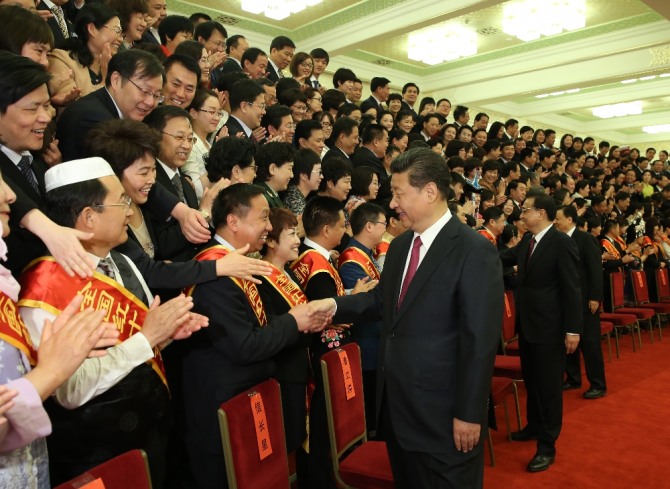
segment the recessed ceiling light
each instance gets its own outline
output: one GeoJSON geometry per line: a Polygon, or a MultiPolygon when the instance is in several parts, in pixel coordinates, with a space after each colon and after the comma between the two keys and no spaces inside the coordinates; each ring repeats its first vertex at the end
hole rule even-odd
{"type": "Polygon", "coordinates": [[[638,115],[642,113],[642,101],[637,101],[600,106],[592,108],[592,114],[597,117],[602,118],[624,117],[630,115],[638,115]]]}
{"type": "Polygon", "coordinates": [[[642,128],[643,131],[647,133],[652,134],[665,133],[670,132],[670,124],[661,124],[663,125],[646,126],[642,128]]]}

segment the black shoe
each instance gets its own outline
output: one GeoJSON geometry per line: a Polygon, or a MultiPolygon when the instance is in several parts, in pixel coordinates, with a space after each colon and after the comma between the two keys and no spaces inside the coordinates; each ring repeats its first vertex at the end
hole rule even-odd
{"type": "Polygon", "coordinates": [[[586,391],[582,394],[585,399],[595,399],[603,397],[607,395],[607,390],[605,389],[598,389],[590,388],[590,389],[586,391]]]}
{"type": "Polygon", "coordinates": [[[537,436],[533,434],[526,428],[519,431],[511,433],[511,440],[514,441],[521,441],[521,442],[534,440],[537,439],[537,436]]]}
{"type": "Polygon", "coordinates": [[[581,388],[581,384],[571,383],[573,382],[566,381],[563,385],[563,389],[564,391],[577,389],[581,388]]]}
{"type": "Polygon", "coordinates": [[[543,471],[548,469],[550,465],[554,463],[555,456],[536,454],[531,461],[527,464],[527,472],[538,472],[543,471]]]}

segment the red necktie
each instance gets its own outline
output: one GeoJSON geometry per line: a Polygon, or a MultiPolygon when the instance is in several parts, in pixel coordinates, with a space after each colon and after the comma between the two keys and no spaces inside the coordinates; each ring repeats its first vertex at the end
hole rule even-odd
{"type": "Polygon", "coordinates": [[[419,264],[420,250],[422,243],[420,236],[417,236],[414,240],[412,248],[409,262],[406,274],[402,286],[398,301],[398,308],[400,307],[408,289],[409,285],[413,278],[415,274],[419,264]]]}
{"type": "Polygon", "coordinates": [[[532,255],[536,242],[535,237],[533,237],[530,242],[530,243],[527,256],[526,259],[526,266],[527,266],[532,255]]]}

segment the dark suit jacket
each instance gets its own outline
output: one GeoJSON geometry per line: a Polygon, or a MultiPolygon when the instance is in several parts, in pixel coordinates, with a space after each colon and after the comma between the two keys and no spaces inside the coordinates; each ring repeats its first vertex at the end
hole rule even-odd
{"type": "Polygon", "coordinates": [[[149,29],[146,29],[142,36],[141,41],[142,42],[143,42],[161,45],[160,40],[161,39],[157,39],[149,29]]]}
{"type": "Polygon", "coordinates": [[[221,68],[222,73],[242,72],[243,70],[240,64],[236,60],[232,58],[228,58],[221,68]]]}
{"type": "Polygon", "coordinates": [[[229,136],[235,137],[238,133],[242,133],[242,137],[247,138],[246,134],[243,128],[239,122],[231,115],[228,119],[224,125],[228,130],[229,136]]]}
{"type": "Polygon", "coordinates": [[[372,95],[368,97],[363,103],[369,102],[370,103],[375,107],[377,108],[378,114],[381,113],[382,110],[384,110],[383,106],[377,102],[377,101],[372,95]]]}
{"type": "Polygon", "coordinates": [[[195,288],[193,296],[195,306],[193,310],[210,318],[209,326],[185,341],[186,351],[183,361],[183,386],[187,424],[186,443],[198,445],[200,450],[214,454],[222,454],[222,448],[217,413],[218,405],[245,390],[273,376],[275,372],[274,356],[287,346],[295,344],[299,339],[299,333],[295,319],[289,314],[268,318],[268,326],[261,327],[243,291],[229,277],[221,277],[215,281],[200,285],[195,288]]]}
{"type": "Polygon", "coordinates": [[[286,206],[279,196],[274,193],[266,183],[258,183],[256,184],[264,189],[264,195],[269,204],[270,208],[286,208],[286,206]]]}
{"type": "Polygon", "coordinates": [[[335,157],[339,157],[343,159],[344,159],[350,163],[352,163],[351,158],[343,152],[343,151],[336,147],[334,147],[328,151],[324,156],[322,159],[322,163],[324,163],[331,159],[335,157]]]}
{"type": "MultiPolygon", "coordinates": [[[[53,34],[56,48],[66,40],[55,17],[51,17],[46,21],[53,34]]],[[[70,38],[74,32],[74,28],[71,20],[72,10],[76,10],[72,4],[72,8],[68,8],[68,3],[62,7],[62,8],[67,28],[70,38]]],[[[49,11],[50,9],[42,1],[36,6],[37,10],[49,11]]]]}
{"type": "MultiPolygon", "coordinates": [[[[195,254],[196,250],[195,246],[187,240],[181,230],[179,223],[173,218],[166,220],[160,217],[157,217],[150,211],[149,216],[155,235],[156,258],[164,260],[175,260],[179,261],[191,259],[195,254]]],[[[165,171],[160,164],[156,163],[156,186],[160,186],[167,190],[170,195],[178,199],[178,194],[176,189],[165,171]]],[[[180,177],[187,205],[192,208],[197,209],[198,205],[197,197],[191,183],[180,173],[180,177]]]]}
{"type": "Polygon", "coordinates": [[[584,313],[588,315],[588,301],[591,300],[601,302],[603,299],[603,285],[602,276],[603,270],[600,246],[595,237],[588,233],[575,228],[572,237],[573,241],[576,243],[579,255],[580,273],[581,281],[582,303],[584,313]]]}
{"type": "Polygon", "coordinates": [[[401,110],[407,110],[411,111],[414,115],[415,120],[419,119],[418,118],[418,115],[416,111],[406,102],[403,99],[401,102],[401,110]]]}
{"type": "Polygon", "coordinates": [[[384,202],[392,197],[390,182],[390,179],[383,164],[382,159],[378,158],[371,150],[365,147],[357,148],[352,157],[352,162],[355,168],[365,166],[370,167],[374,170],[380,184],[377,196],[375,202],[379,203],[384,202]]]}
{"type": "Polygon", "coordinates": [[[10,234],[5,238],[9,251],[7,255],[8,258],[4,265],[18,277],[23,268],[34,259],[45,254],[46,248],[43,242],[35,235],[27,229],[21,227],[20,222],[27,213],[36,208],[40,208],[43,204],[44,184],[44,175],[48,169],[45,162],[37,158],[33,159],[32,167],[40,189],[40,194],[36,193],[19,169],[4,153],[0,151],[0,170],[4,179],[17,196],[16,202],[11,205],[11,211],[9,223],[11,230],[10,234]]]}
{"type": "Polygon", "coordinates": [[[275,83],[277,83],[280,77],[272,64],[273,63],[268,62],[266,79],[267,78],[275,83]]]}
{"type": "Polygon", "coordinates": [[[580,284],[579,255],[575,241],[565,234],[558,231],[552,226],[537,244],[531,257],[526,264],[532,234],[527,232],[518,246],[500,252],[504,266],[518,265],[518,285],[515,293],[518,329],[520,333],[527,342],[540,344],[563,343],[566,333],[582,334],[582,296],[580,284]]]}
{"type": "Polygon", "coordinates": [[[437,236],[417,270],[399,310],[397,304],[406,262],[413,242],[413,233],[409,231],[394,239],[390,245],[379,285],[371,292],[336,299],[338,309],[334,322],[339,323],[383,318],[377,397],[379,407],[385,392],[388,407],[395,433],[402,448],[409,451],[444,453],[457,453],[453,441],[453,418],[475,423],[484,423],[487,418],[487,405],[496,350],[499,342],[503,307],[503,290],[502,270],[496,249],[484,238],[452,216],[437,236]]]}

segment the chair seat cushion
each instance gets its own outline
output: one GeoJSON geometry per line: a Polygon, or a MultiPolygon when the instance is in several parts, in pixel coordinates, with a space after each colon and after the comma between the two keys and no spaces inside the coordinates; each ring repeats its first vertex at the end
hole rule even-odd
{"type": "Polygon", "coordinates": [[[613,323],[615,327],[629,325],[634,324],[637,320],[637,316],[632,314],[614,313],[601,313],[600,316],[601,320],[608,321],[613,323]]]}
{"type": "Polygon", "coordinates": [[[644,308],[648,308],[653,309],[656,313],[661,314],[670,314],[670,304],[666,303],[646,303],[642,305],[644,308]]]}
{"type": "Polygon", "coordinates": [[[639,319],[648,319],[654,316],[655,314],[654,310],[649,308],[645,308],[639,307],[641,308],[629,307],[624,307],[622,308],[616,309],[615,313],[630,314],[634,315],[639,319]]]}
{"type": "Polygon", "coordinates": [[[358,447],[340,463],[340,475],[343,481],[348,485],[362,489],[393,489],[395,488],[386,446],[385,442],[370,441],[358,447]]]}
{"type": "Polygon", "coordinates": [[[601,321],[600,324],[600,328],[601,334],[606,334],[612,331],[614,327],[614,323],[607,321],[601,321]]]}
{"type": "Polygon", "coordinates": [[[521,367],[520,357],[512,356],[507,356],[497,355],[495,359],[494,368],[494,375],[504,377],[520,380],[523,378],[521,367]]]}

